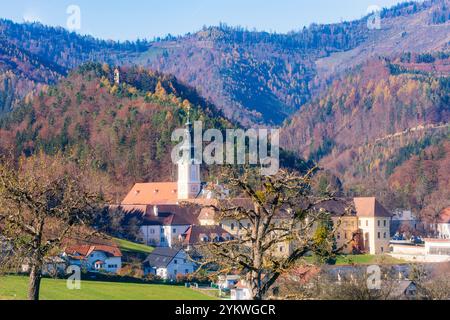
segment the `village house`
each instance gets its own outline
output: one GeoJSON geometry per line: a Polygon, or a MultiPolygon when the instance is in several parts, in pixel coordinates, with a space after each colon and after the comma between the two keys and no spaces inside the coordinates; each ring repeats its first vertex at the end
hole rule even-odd
{"type": "Polygon", "coordinates": [[[231,300],[243,301],[248,300],[252,300],[251,288],[247,280],[240,280],[231,290],[231,300]]]}
{"type": "Polygon", "coordinates": [[[363,245],[364,251],[373,255],[387,253],[389,252],[390,238],[390,226],[392,215],[379,203],[377,199],[372,197],[373,198],[355,198],[354,201],[357,217],[358,215],[358,226],[361,233],[361,240],[363,245]]]}
{"type": "Polygon", "coordinates": [[[122,267],[122,254],[119,248],[115,246],[105,245],[76,245],[74,246],[70,246],[65,249],[62,257],[66,259],[69,265],[79,266],[83,270],[90,272],[118,273],[118,272],[122,267]]]}
{"type": "Polygon", "coordinates": [[[199,245],[209,243],[218,243],[232,240],[233,236],[221,227],[219,226],[205,226],[192,225],[188,229],[184,234],[179,237],[179,241],[188,252],[194,249],[196,245],[199,245]]]}
{"type": "Polygon", "coordinates": [[[143,265],[145,275],[152,274],[159,277],[164,280],[176,280],[177,275],[184,275],[192,274],[196,269],[196,265],[190,258],[183,249],[165,248],[161,247],[156,249],[150,254],[149,254],[143,265]]]}
{"type": "Polygon", "coordinates": [[[441,239],[450,239],[450,207],[445,209],[441,212],[437,225],[437,229],[438,237],[441,239]]]}
{"type": "Polygon", "coordinates": [[[424,229],[423,225],[418,218],[416,218],[411,210],[402,210],[398,209],[393,212],[390,229],[392,238],[397,232],[402,234],[406,232],[409,233],[416,233],[424,229]]]}

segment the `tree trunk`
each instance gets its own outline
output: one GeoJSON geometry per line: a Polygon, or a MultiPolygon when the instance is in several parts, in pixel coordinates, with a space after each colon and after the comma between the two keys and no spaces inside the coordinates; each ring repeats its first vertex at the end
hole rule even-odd
{"type": "Polygon", "coordinates": [[[264,300],[261,292],[261,280],[259,275],[258,272],[253,271],[252,273],[251,271],[251,279],[250,283],[252,292],[252,296],[253,300],[258,301],[264,300]]]}
{"type": "Polygon", "coordinates": [[[28,300],[36,301],[40,300],[39,299],[40,288],[42,275],[41,268],[35,265],[32,265],[30,274],[29,279],[28,296],[28,300]]]}

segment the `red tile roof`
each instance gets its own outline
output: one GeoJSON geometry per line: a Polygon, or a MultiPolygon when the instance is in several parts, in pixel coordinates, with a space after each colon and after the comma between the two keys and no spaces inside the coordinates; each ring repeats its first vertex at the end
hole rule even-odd
{"type": "Polygon", "coordinates": [[[450,207],[445,209],[440,213],[439,223],[449,224],[450,222],[450,207]]]}
{"type": "Polygon", "coordinates": [[[162,183],[139,183],[134,185],[134,186],[122,202],[121,205],[151,205],[174,204],[178,203],[178,186],[176,182],[164,182],[162,183]]]}
{"type": "Polygon", "coordinates": [[[116,257],[122,257],[122,254],[119,248],[115,246],[101,245],[76,245],[74,246],[70,246],[65,249],[65,253],[69,255],[74,256],[78,259],[81,259],[86,257],[89,256],[92,252],[97,251],[101,251],[106,253],[111,256],[116,257]]]}
{"type": "Polygon", "coordinates": [[[354,201],[357,214],[357,216],[362,217],[392,217],[392,214],[385,209],[378,201],[376,198],[372,197],[370,198],[355,198],[354,201]]]}

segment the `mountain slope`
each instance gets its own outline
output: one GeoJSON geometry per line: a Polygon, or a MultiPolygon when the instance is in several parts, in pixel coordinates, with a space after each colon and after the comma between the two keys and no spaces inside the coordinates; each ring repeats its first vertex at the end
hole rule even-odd
{"type": "Polygon", "coordinates": [[[4,79],[7,72],[11,72],[15,75],[8,85],[0,84],[0,90],[7,92],[4,104],[0,109],[10,109],[12,104],[8,101],[24,97],[32,87],[53,82],[55,77],[87,61],[95,61],[118,65],[135,64],[146,66],[167,74],[173,74],[181,81],[193,86],[204,97],[221,109],[227,117],[246,125],[254,123],[280,124],[325,87],[330,77],[375,55],[386,55],[403,50],[421,52],[445,49],[450,40],[447,0],[430,0],[423,3],[406,3],[382,11],[382,30],[368,30],[366,17],[356,21],[325,25],[313,25],[300,31],[286,34],[274,34],[263,32],[255,32],[224,26],[206,28],[199,32],[176,38],[170,37],[160,41],[148,42],[144,41],[120,43],[98,40],[68,32],[60,28],[51,28],[36,24],[16,24],[0,19],[0,39],[17,48],[25,55],[34,55],[43,67],[31,66],[18,75],[12,63],[17,59],[15,53],[0,57],[0,74],[4,79]]]}
{"type": "Polygon", "coordinates": [[[171,181],[177,177],[170,157],[172,148],[171,135],[173,130],[183,127],[186,120],[186,106],[192,105],[192,117],[203,120],[206,126],[224,128],[231,125],[214,108],[203,100],[191,89],[180,84],[172,77],[136,68],[122,69],[123,82],[119,85],[113,84],[111,68],[107,65],[87,64],[74,71],[66,78],[61,79],[56,86],[52,86],[43,91],[29,103],[17,108],[0,121],[0,154],[6,154],[11,150],[16,154],[32,154],[41,150],[47,153],[68,152],[78,159],[88,161],[98,169],[108,173],[116,184],[119,193],[127,191],[130,185],[137,181],[171,181]]]}
{"type": "Polygon", "coordinates": [[[320,162],[323,166],[337,174],[349,185],[366,180],[370,176],[387,176],[399,165],[413,154],[418,153],[424,148],[445,138],[449,129],[450,115],[450,60],[448,54],[443,53],[429,56],[435,61],[429,63],[415,63],[423,60],[423,55],[413,56],[408,64],[403,57],[391,61],[387,59],[376,59],[362,65],[333,82],[324,94],[305,107],[288,122],[282,133],[283,146],[303,156],[320,162]]]}
{"type": "Polygon", "coordinates": [[[0,19],[0,114],[10,111],[20,101],[26,97],[30,98],[48,84],[54,84],[70,70],[87,61],[102,61],[115,64],[127,62],[130,56],[146,49],[145,43],[117,43],[98,40],[91,37],[78,35],[59,28],[47,27],[37,23],[18,24],[7,20],[0,19]]]}

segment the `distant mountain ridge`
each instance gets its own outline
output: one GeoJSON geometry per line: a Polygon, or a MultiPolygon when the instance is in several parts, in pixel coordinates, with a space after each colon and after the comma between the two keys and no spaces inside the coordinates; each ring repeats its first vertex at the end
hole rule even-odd
{"type": "MultiPolygon", "coordinates": [[[[227,117],[246,125],[254,123],[278,125],[299,109],[321,90],[335,73],[363,62],[368,56],[368,51],[372,46],[381,49],[373,50],[372,55],[387,54],[396,42],[396,34],[400,34],[404,47],[413,52],[443,49],[450,40],[448,34],[449,27],[447,2],[443,0],[433,0],[420,3],[404,3],[381,12],[382,30],[368,30],[366,18],[354,21],[327,25],[313,25],[300,31],[287,34],[273,34],[265,32],[255,32],[224,26],[206,28],[198,32],[181,37],[169,38],[154,42],[143,41],[120,43],[98,40],[68,32],[61,28],[51,28],[36,24],[17,24],[0,19],[0,38],[24,52],[38,57],[40,66],[30,66],[24,74],[14,76],[27,79],[27,85],[18,88],[12,86],[15,82],[11,80],[8,96],[23,97],[27,94],[28,87],[35,87],[50,82],[64,70],[69,70],[87,61],[105,62],[114,65],[137,64],[176,76],[179,80],[192,86],[224,112],[227,117]],[[383,42],[387,38],[391,44],[384,50],[383,42]],[[48,73],[54,73],[52,77],[43,76],[48,73]],[[414,31],[420,22],[420,30],[414,31]],[[27,74],[39,74],[32,77],[27,74]]],[[[5,78],[6,71],[14,71],[10,64],[17,57],[4,55],[0,59],[0,74],[5,78]]],[[[0,91],[5,91],[6,84],[0,84],[0,91]]],[[[11,108],[0,105],[0,109],[11,108]]]]}
{"type": "Polygon", "coordinates": [[[396,167],[428,147],[449,139],[450,127],[450,53],[437,53],[415,55],[405,54],[392,60],[384,58],[373,59],[334,80],[324,93],[302,108],[282,129],[282,146],[305,158],[314,160],[340,177],[348,187],[367,183],[369,178],[378,177],[379,182],[385,180],[393,173],[396,167]]]}

